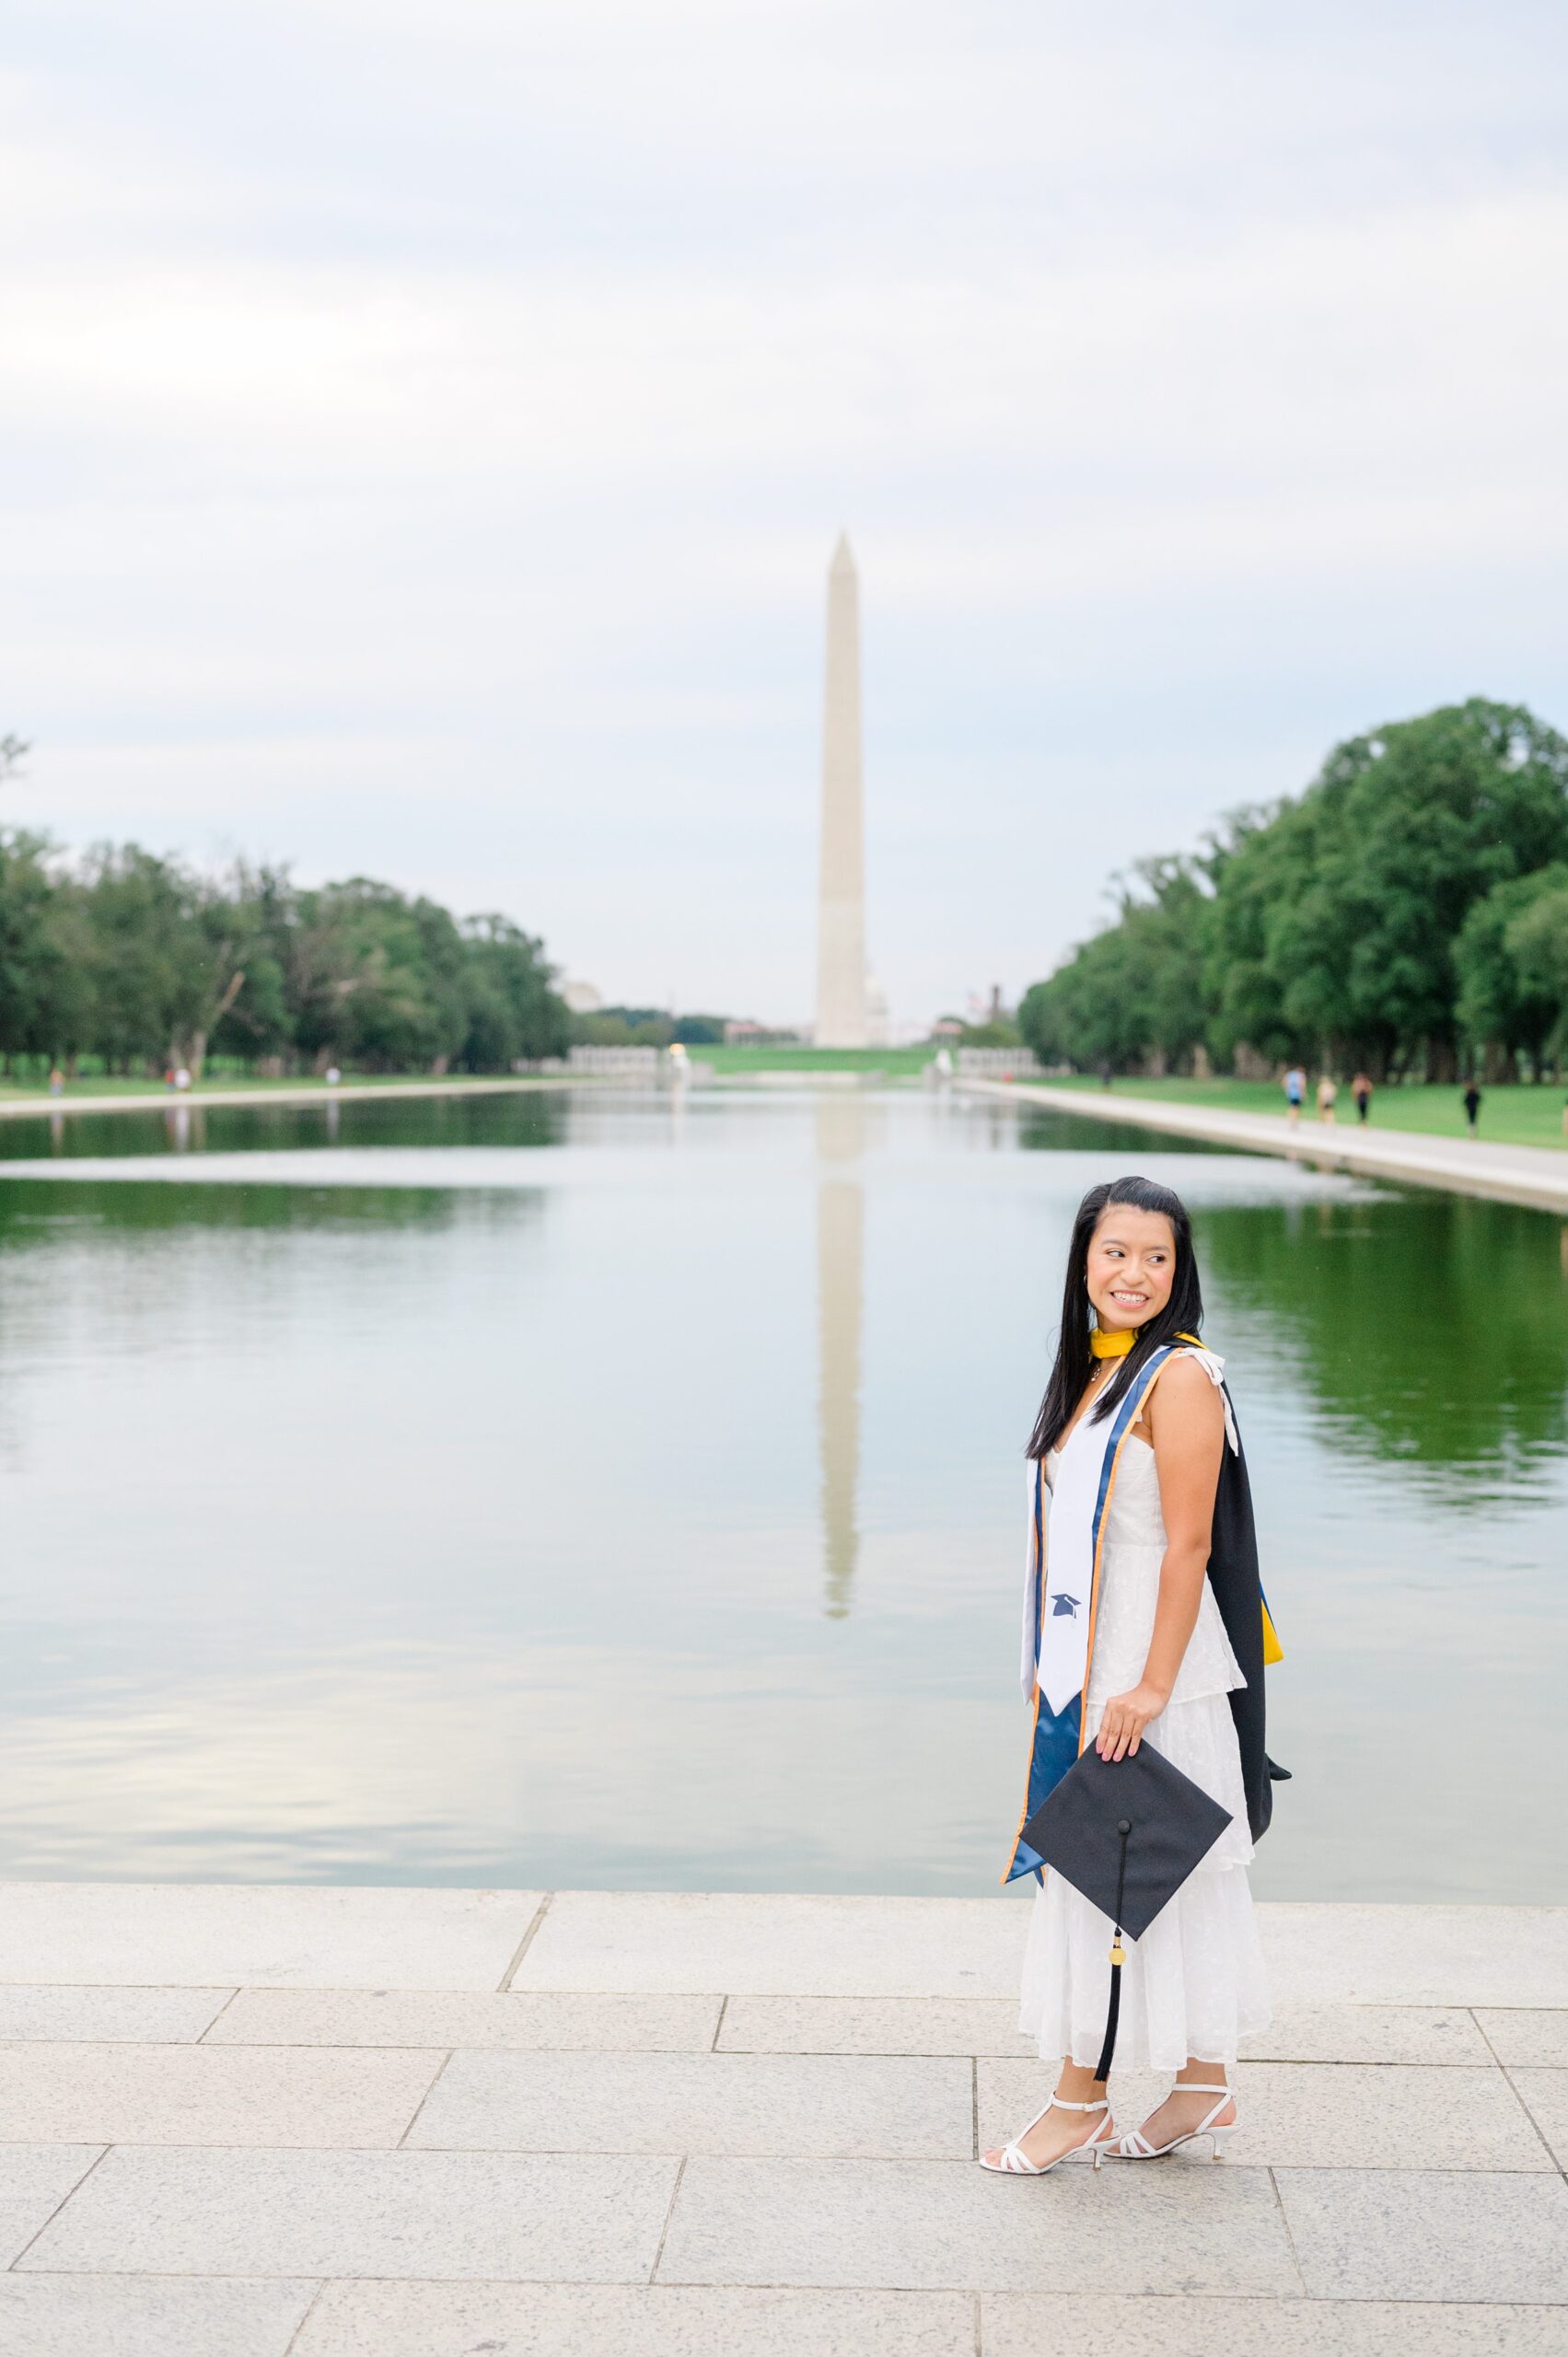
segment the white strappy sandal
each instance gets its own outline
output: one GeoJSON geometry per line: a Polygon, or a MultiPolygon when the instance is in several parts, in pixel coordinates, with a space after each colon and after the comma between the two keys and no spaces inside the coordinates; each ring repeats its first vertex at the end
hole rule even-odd
{"type": "Polygon", "coordinates": [[[1235,2097],[1235,2089],[1208,2083],[1179,2082],[1171,2091],[1206,2093],[1221,2097],[1195,2127],[1179,2134],[1165,2144],[1156,2148],[1138,2129],[1121,2137],[1112,2157],[1130,2159],[1147,2159],[1165,2156],[1206,2135],[1212,2140],[1212,2157],[1217,2161],[1221,2156],[1221,2142],[1234,2133],[1238,2121],[1215,2126],[1219,2115],[1235,2097]]]}
{"type": "Polygon", "coordinates": [[[981,2156],[980,2166],[993,2172],[1036,2177],[1046,2174],[1065,2161],[1090,2154],[1094,2168],[1100,2168],[1102,2154],[1114,2148],[1118,2137],[1109,2114],[1109,2097],[1087,2103],[1072,2102],[1053,2095],[1046,2106],[1020,2131],[1016,2138],[1004,2146],[998,2160],[993,2162],[981,2156]],[[1023,2141],[1052,2107],[1085,2114],[1105,2112],[1104,2133],[1097,2131],[1083,2142],[1044,2164],[1033,2164],[1022,2151],[1023,2141]]]}

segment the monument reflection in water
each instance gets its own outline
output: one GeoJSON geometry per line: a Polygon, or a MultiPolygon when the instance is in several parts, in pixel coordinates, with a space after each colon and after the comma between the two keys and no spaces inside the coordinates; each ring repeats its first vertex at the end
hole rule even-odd
{"type": "Polygon", "coordinates": [[[866,1143],[866,1108],[858,1089],[819,1096],[815,1117],[818,1162],[832,1174],[819,1178],[817,1191],[817,1256],[820,1482],[827,1613],[840,1619],[849,1612],[858,1550],[857,1500],[860,1458],[861,1376],[865,1198],[858,1167],[866,1143]]]}

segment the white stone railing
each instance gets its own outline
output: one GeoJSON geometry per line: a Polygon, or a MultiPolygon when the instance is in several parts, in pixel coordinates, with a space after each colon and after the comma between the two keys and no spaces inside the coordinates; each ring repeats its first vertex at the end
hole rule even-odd
{"type": "Polygon", "coordinates": [[[1009,1074],[1016,1077],[1038,1076],[1040,1069],[1032,1051],[1024,1047],[958,1046],[955,1052],[956,1071],[964,1075],[999,1077],[1009,1074]]]}

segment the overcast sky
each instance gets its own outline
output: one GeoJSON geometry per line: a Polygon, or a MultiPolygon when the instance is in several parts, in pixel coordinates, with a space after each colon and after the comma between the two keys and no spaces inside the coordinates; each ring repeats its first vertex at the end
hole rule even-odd
{"type": "Polygon", "coordinates": [[[236,851],[290,859],[305,881],[368,871],[469,910],[505,909],[609,996],[790,1018],[810,1012],[824,574],[842,526],[863,575],[870,948],[900,1022],[924,1019],[996,981],[1012,996],[1098,922],[1109,878],[1137,855],[1191,843],[1216,812],[1301,787],[1336,737],[1473,692],[1522,701],[1567,727],[1568,17],[1558,1],[1072,6],[1032,0],[11,0],[0,129],[5,660],[0,722],[35,745],[7,813],[76,845],[108,835],[216,863],[236,851]]]}

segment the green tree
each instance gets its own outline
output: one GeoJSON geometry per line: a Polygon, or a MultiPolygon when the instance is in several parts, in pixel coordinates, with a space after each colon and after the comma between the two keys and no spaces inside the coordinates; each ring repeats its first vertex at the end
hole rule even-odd
{"type": "Polygon", "coordinates": [[[1530,916],[1506,898],[1467,935],[1469,913],[1491,894],[1568,858],[1568,741],[1521,708],[1476,699],[1345,741],[1300,799],[1237,813],[1195,858],[1144,863],[1112,924],[1027,994],[1019,1014],[1026,1038],[1044,1061],[1179,1067],[1201,1041],[1224,1066],[1246,1045],[1271,1061],[1300,1055],[1332,1067],[1364,1063],[1378,1079],[1420,1064],[1431,1079],[1453,1076],[1461,1033],[1539,1039],[1543,999],[1556,992],[1551,894],[1530,916]],[[1516,915],[1524,945],[1504,992],[1500,961],[1516,915]]]}
{"type": "Polygon", "coordinates": [[[1207,865],[1215,892],[1202,920],[1200,989],[1206,1014],[1205,1042],[1217,1063],[1227,1067],[1243,1043],[1272,1062],[1298,1052],[1295,1008],[1287,1011],[1278,942],[1280,917],[1315,855],[1314,815],[1307,804],[1282,803],[1235,813],[1211,844],[1207,865]]]}
{"type": "Polygon", "coordinates": [[[158,1063],[182,1053],[210,1004],[212,946],[197,917],[198,887],[180,866],[134,846],[99,845],[84,861],[85,908],[90,936],[90,967],[94,986],[92,1043],[111,1068],[129,1073],[139,1061],[158,1063]]]}
{"type": "Polygon", "coordinates": [[[288,986],[295,929],[298,923],[297,899],[285,869],[240,862],[229,872],[226,908],[209,907],[208,920],[221,933],[226,954],[217,960],[220,972],[226,966],[229,973],[209,1027],[211,1051],[255,1064],[263,1062],[281,1069],[294,1049],[288,986]]]}
{"type": "MultiPolygon", "coordinates": [[[[1493,886],[1568,854],[1568,742],[1523,709],[1474,699],[1340,745],[1303,799],[1237,848],[1218,872],[1209,971],[1211,983],[1235,953],[1262,968],[1247,984],[1251,1006],[1279,1043],[1313,1051],[1326,1061],[1365,1061],[1376,1074],[1422,1059],[1432,1079],[1454,1074],[1458,1025],[1454,945],[1472,902],[1493,886]]],[[[1222,1028],[1237,1037],[1243,1005],[1231,1004],[1222,1028]]]]}
{"type": "MultiPolygon", "coordinates": [[[[210,1052],[254,1063],[340,1062],[375,1071],[449,1066],[495,1071],[564,1051],[572,1028],[540,943],[501,914],[459,921],[436,901],[363,877],[302,892],[283,867],[238,862],[222,877],[206,877],[134,845],[99,845],[73,865],[39,834],[0,830],[0,1058],[99,1056],[113,1071],[176,1061],[199,1076],[210,1052]]],[[[0,736],[0,782],[13,773],[28,748],[14,735],[0,736]]]]}
{"type": "Polygon", "coordinates": [[[1554,1017],[1549,1032],[1543,1034],[1542,1046],[1550,1045],[1560,1058],[1568,1043],[1568,866],[1557,865],[1530,880],[1535,889],[1520,895],[1520,905],[1509,921],[1504,943],[1518,972],[1521,986],[1536,1004],[1553,1006],[1554,1017]]]}
{"type": "Polygon", "coordinates": [[[1119,921],[1079,948],[1057,973],[1026,992],[1016,1017],[1023,1039],[1044,1063],[1068,1062],[1085,1069],[1106,1063],[1118,1070],[1153,1062],[1167,1069],[1189,1058],[1204,1033],[1201,983],[1208,892],[1202,865],[1191,859],[1168,858],[1140,862],[1121,897],[1119,921]]]}
{"type": "Polygon", "coordinates": [[[461,1049],[467,1022],[462,937],[450,912],[424,898],[410,900],[389,885],[360,877],[301,895],[290,987],[296,1040],[319,1065],[334,1060],[372,1071],[446,1070],[461,1049]]]}
{"type": "Polygon", "coordinates": [[[1458,987],[1458,1017],[1462,1032],[1485,1055],[1490,1078],[1513,1078],[1519,1055],[1527,1057],[1539,1074],[1544,1048],[1558,1029],[1568,995],[1568,972],[1554,970],[1552,959],[1557,930],[1561,929],[1568,958],[1568,865],[1561,862],[1497,885],[1470,908],[1453,948],[1458,987]]]}
{"type": "Polygon", "coordinates": [[[55,1045],[53,999],[61,983],[60,960],[62,944],[54,918],[58,888],[46,865],[49,848],[46,839],[20,830],[0,832],[0,1050],[8,1069],[18,1053],[52,1052],[55,1045]]]}
{"type": "Polygon", "coordinates": [[[470,1071],[503,1071],[515,1063],[564,1054],[570,1039],[570,1016],[563,1001],[554,993],[541,944],[503,915],[490,914],[469,918],[463,927],[467,1020],[459,1061],[470,1071]]]}

